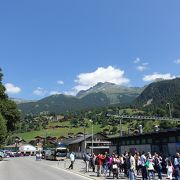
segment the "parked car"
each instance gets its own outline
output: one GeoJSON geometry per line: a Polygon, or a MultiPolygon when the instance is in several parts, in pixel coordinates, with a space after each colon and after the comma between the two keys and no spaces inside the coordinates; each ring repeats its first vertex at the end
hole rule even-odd
{"type": "Polygon", "coordinates": [[[0,161],[2,161],[4,157],[5,157],[4,152],[0,151],[0,161]]]}

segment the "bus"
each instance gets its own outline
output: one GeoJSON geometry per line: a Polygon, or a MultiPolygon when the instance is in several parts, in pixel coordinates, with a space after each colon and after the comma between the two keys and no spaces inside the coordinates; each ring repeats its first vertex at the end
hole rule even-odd
{"type": "Polygon", "coordinates": [[[58,143],[57,142],[56,147],[46,149],[45,151],[44,149],[43,155],[44,159],[51,160],[58,160],[56,161],[64,160],[66,159],[68,151],[67,147],[63,144],[62,143],[58,143]]]}

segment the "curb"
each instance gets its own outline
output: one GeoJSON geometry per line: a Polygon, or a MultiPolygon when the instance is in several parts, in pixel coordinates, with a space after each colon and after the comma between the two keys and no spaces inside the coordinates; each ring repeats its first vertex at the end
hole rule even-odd
{"type": "Polygon", "coordinates": [[[96,180],[100,178],[93,177],[90,177],[85,175],[82,173],[77,172],[72,170],[73,171],[66,169],[56,166],[51,166],[51,167],[62,170],[66,172],[80,176],[85,178],[90,179],[96,180]]]}

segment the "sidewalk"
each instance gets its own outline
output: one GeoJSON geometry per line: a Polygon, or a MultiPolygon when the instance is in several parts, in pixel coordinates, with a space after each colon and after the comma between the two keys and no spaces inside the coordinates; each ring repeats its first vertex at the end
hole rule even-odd
{"type": "MultiPolygon", "coordinates": [[[[67,161],[58,161],[55,166],[55,163],[54,165],[52,165],[57,167],[74,173],[88,178],[97,180],[108,179],[113,179],[112,174],[111,177],[104,177],[106,176],[97,177],[97,173],[92,172],[92,170],[91,168],[89,172],[86,172],[85,169],[85,162],[81,159],[76,159],[74,163],[74,167],[73,170],[72,170],[68,168],[70,164],[71,164],[69,159],[65,160],[67,161]]],[[[129,178],[125,177],[124,178],[124,173],[120,173],[120,175],[119,179],[126,179],[126,180],[129,178]]],[[[141,180],[142,178],[141,176],[137,176],[136,179],[137,180],[141,180]]],[[[163,173],[163,178],[161,179],[165,180],[166,179],[166,175],[164,174],[163,173]]],[[[156,179],[158,179],[157,174],[156,172],[156,179]]]]}
{"type": "Polygon", "coordinates": [[[73,169],[70,169],[68,168],[70,164],[71,164],[69,159],[68,159],[64,161],[58,161],[57,163],[57,167],[65,170],[73,172],[73,173],[81,175],[91,179],[104,179],[103,177],[99,178],[101,177],[97,177],[97,173],[92,172],[92,169],[90,169],[90,172],[86,172],[85,167],[85,162],[81,159],[77,159],[75,160],[73,169]]]}

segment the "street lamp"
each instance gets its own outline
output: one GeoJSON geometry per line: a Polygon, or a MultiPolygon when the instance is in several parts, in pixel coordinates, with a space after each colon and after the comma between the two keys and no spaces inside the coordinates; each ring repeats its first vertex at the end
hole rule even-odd
{"type": "Polygon", "coordinates": [[[143,128],[141,124],[139,126],[139,133],[142,134],[143,132],[143,128]]]}
{"type": "Polygon", "coordinates": [[[91,123],[92,129],[92,147],[91,154],[93,155],[93,121],[91,119],[90,121],[92,124],[91,123]]]}
{"type": "Polygon", "coordinates": [[[15,141],[15,148],[16,154],[18,150],[19,138],[16,138],[15,141]]]}
{"type": "Polygon", "coordinates": [[[85,131],[85,122],[83,127],[84,129],[84,155],[86,152],[86,144],[85,131]]]}
{"type": "Polygon", "coordinates": [[[123,113],[122,110],[119,110],[119,114],[120,120],[119,118],[119,123],[120,129],[119,127],[120,131],[120,136],[122,136],[122,119],[124,118],[120,117],[123,113]]]}
{"type": "Polygon", "coordinates": [[[120,129],[119,127],[120,131],[120,136],[122,136],[122,119],[121,117],[119,123],[120,129]]]}
{"type": "Polygon", "coordinates": [[[168,105],[169,111],[169,117],[172,118],[171,107],[170,108],[170,103],[169,102],[165,105],[168,105]]]}

